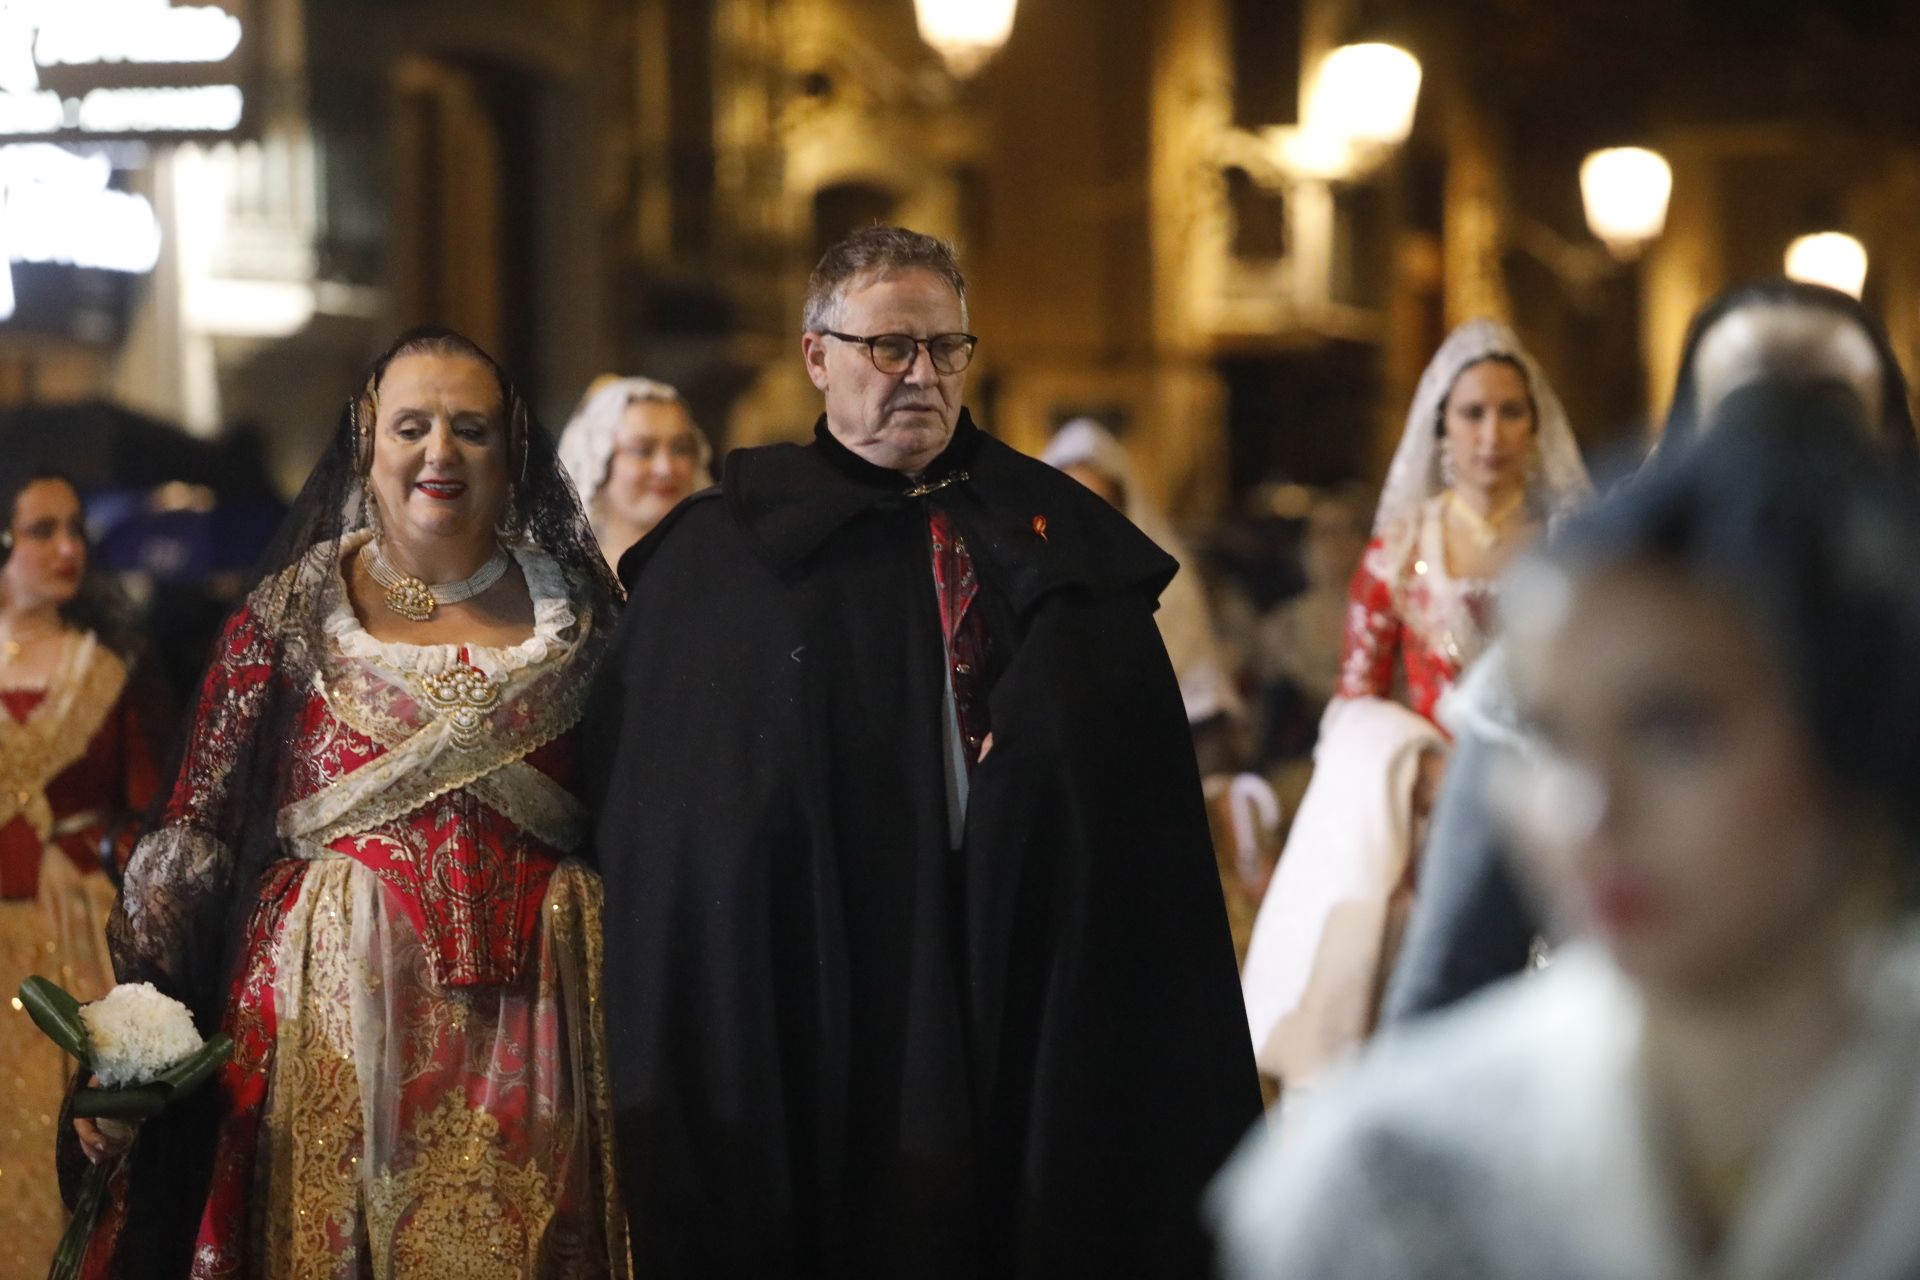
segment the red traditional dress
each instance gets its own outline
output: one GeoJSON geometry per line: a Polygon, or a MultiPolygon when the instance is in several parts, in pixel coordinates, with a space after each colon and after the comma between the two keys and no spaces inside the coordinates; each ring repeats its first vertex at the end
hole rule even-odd
{"type": "MultiPolygon", "coordinates": [[[[193,1277],[597,1277],[627,1274],[626,1243],[614,1172],[599,992],[601,927],[598,877],[566,856],[584,836],[573,739],[599,645],[592,618],[576,617],[562,570],[540,551],[515,551],[534,600],[535,634],[510,648],[381,643],[363,630],[341,586],[290,742],[291,775],[276,822],[286,857],[267,869],[231,991],[226,1026],[238,1046],[220,1081],[228,1108],[194,1258],[193,1277]]],[[[183,866],[206,852],[201,808],[218,803],[222,771],[272,680],[259,616],[250,605],[231,622],[199,705],[189,759],[163,826],[135,854],[183,866]]],[[[318,552],[334,575],[367,538],[363,532],[318,552]]]]}
{"type": "Polygon", "coordinates": [[[1487,579],[1456,577],[1449,571],[1445,547],[1446,494],[1422,501],[1411,519],[1388,526],[1372,539],[1352,580],[1338,696],[1401,699],[1417,713],[1435,724],[1438,702],[1490,643],[1494,585],[1487,579]],[[1404,699],[1396,698],[1401,673],[1395,671],[1396,656],[1404,671],[1404,699]]]}
{"type": "Polygon", "coordinates": [[[1287,842],[1257,917],[1241,978],[1258,1065],[1294,1090],[1358,1048],[1372,1029],[1376,999],[1392,963],[1399,920],[1410,902],[1417,840],[1414,789],[1424,756],[1445,749],[1447,740],[1436,719],[1443,697],[1492,641],[1493,591],[1489,581],[1454,576],[1446,557],[1445,520],[1449,501],[1440,431],[1454,384],[1464,370],[1493,359],[1518,369],[1526,382],[1535,422],[1525,495],[1530,514],[1550,519],[1582,500],[1591,487],[1563,407],[1539,368],[1505,324],[1476,319],[1451,332],[1420,379],[1383,490],[1371,541],[1351,584],[1340,682],[1319,730],[1312,781],[1292,819],[1287,842]]]}
{"type": "MultiPolygon", "coordinates": [[[[0,997],[10,997],[30,974],[51,978],[84,1001],[104,994],[113,982],[103,929],[115,891],[101,864],[100,844],[129,813],[144,809],[159,787],[152,743],[126,695],[128,671],[122,661],[91,634],[72,635],[46,688],[0,688],[0,997]]],[[[14,1003],[0,1009],[0,1081],[9,1099],[0,1110],[0,1275],[43,1274],[67,1220],[52,1174],[55,1128],[72,1065],[14,1003]]]]}

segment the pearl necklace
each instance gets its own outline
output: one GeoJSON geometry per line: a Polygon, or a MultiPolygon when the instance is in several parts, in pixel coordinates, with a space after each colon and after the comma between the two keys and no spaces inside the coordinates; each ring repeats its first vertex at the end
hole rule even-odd
{"type": "Polygon", "coordinates": [[[398,570],[387,560],[376,541],[369,540],[362,553],[370,575],[384,590],[384,601],[394,613],[417,623],[432,619],[439,605],[457,603],[474,598],[489,589],[504,576],[511,562],[505,549],[496,545],[493,555],[473,574],[452,583],[431,584],[398,570]]]}

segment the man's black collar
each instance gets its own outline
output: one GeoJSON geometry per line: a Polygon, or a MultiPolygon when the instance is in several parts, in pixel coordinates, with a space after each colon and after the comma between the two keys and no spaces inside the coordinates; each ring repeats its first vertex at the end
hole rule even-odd
{"type": "Polygon", "coordinates": [[[810,445],[778,445],[734,451],[727,459],[721,489],[733,520],[746,532],[770,566],[783,575],[795,569],[845,525],[871,510],[928,502],[947,509],[994,564],[1017,609],[1060,585],[1081,585],[1097,590],[1162,589],[1177,567],[1175,562],[1100,498],[1074,480],[988,436],[963,409],[950,444],[918,478],[874,465],[845,448],[820,419],[810,445]]]}
{"type": "Polygon", "coordinates": [[[832,433],[824,413],[814,426],[814,448],[824,460],[843,476],[863,486],[887,492],[904,494],[949,483],[969,465],[986,434],[973,423],[968,409],[962,408],[953,433],[946,447],[918,477],[879,466],[854,453],[832,433]]]}

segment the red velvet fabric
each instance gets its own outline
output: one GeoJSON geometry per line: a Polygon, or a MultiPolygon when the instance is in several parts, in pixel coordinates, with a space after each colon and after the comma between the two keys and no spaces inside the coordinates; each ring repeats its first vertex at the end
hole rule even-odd
{"type": "MultiPolygon", "coordinates": [[[[45,792],[56,823],[73,814],[97,812],[110,818],[145,810],[160,786],[154,745],[149,740],[127,698],[123,695],[92,737],[85,754],[50,782],[45,792]]],[[[17,817],[0,828],[0,898],[32,898],[37,891],[42,844],[24,817],[17,817]]],[[[81,872],[99,871],[99,844],[106,832],[104,821],[60,837],[57,843],[81,872]]],[[[15,721],[24,721],[47,695],[41,690],[0,690],[0,707],[15,721]]],[[[118,853],[123,864],[130,847],[130,842],[118,853]]]]}

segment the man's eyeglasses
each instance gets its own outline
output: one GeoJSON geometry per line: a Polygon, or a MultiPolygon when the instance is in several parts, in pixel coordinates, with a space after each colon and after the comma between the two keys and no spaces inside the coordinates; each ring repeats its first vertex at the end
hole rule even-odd
{"type": "Polygon", "coordinates": [[[917,358],[918,347],[925,346],[935,370],[944,376],[958,373],[967,368],[978,339],[976,335],[961,333],[938,334],[924,339],[897,333],[861,336],[823,329],[822,334],[845,342],[865,345],[874,366],[882,373],[893,375],[908,372],[917,358]]]}

